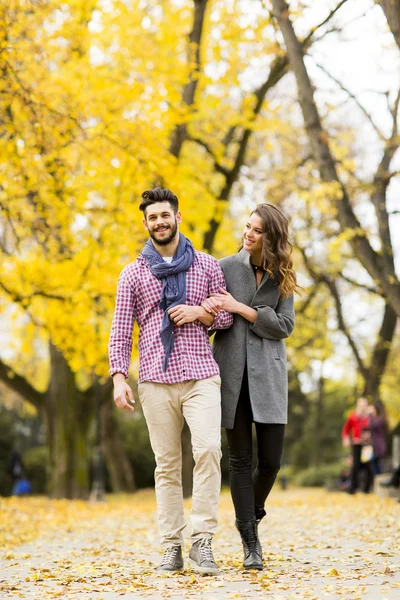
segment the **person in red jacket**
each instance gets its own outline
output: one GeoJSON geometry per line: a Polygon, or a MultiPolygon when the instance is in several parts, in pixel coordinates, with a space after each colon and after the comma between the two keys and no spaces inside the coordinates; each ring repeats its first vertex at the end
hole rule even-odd
{"type": "Polygon", "coordinates": [[[361,396],[357,401],[356,409],[351,413],[346,421],[342,431],[343,445],[348,448],[352,443],[352,450],[353,462],[349,492],[350,494],[354,494],[357,490],[360,471],[365,469],[365,477],[363,489],[366,494],[370,491],[373,483],[372,452],[370,457],[362,457],[362,451],[364,446],[371,446],[371,427],[368,400],[361,396]]]}

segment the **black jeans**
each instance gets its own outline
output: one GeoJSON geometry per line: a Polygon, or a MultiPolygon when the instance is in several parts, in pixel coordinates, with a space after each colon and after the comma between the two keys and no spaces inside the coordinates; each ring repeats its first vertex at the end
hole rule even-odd
{"type": "Polygon", "coordinates": [[[359,482],[359,476],[361,471],[365,471],[365,477],[364,481],[363,490],[366,494],[370,491],[373,483],[374,477],[372,461],[362,463],[361,460],[362,445],[358,444],[353,444],[353,463],[351,477],[351,481],[350,492],[354,492],[357,490],[359,482]]]}
{"type": "Polygon", "coordinates": [[[234,429],[226,429],[229,448],[230,482],[231,493],[237,520],[242,521],[248,521],[263,516],[264,503],[272,488],[279,470],[283,448],[285,425],[281,424],[271,424],[255,423],[257,439],[257,466],[252,474],[252,429],[253,417],[249,395],[247,371],[245,371],[235,416],[234,429]]]}

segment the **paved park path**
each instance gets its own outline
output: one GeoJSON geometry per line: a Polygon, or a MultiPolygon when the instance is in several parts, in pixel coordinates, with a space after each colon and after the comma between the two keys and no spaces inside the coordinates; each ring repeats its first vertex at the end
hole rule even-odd
{"type": "MultiPolygon", "coordinates": [[[[182,574],[171,576],[153,574],[153,566],[159,559],[154,493],[146,490],[131,496],[109,497],[106,503],[92,504],[84,502],[52,501],[44,498],[4,499],[0,500],[0,598],[21,598],[45,600],[51,598],[107,600],[148,598],[152,600],[166,598],[175,600],[278,599],[302,598],[310,600],[324,598],[400,600],[400,504],[392,500],[359,494],[352,496],[320,490],[290,489],[286,491],[273,491],[269,502],[268,513],[260,528],[265,560],[265,569],[262,573],[242,571],[238,534],[233,527],[233,514],[229,494],[225,491],[221,497],[219,530],[214,542],[214,550],[221,569],[218,577],[201,577],[187,569],[182,574]]],[[[185,551],[186,556],[190,544],[187,539],[185,551]]]]}

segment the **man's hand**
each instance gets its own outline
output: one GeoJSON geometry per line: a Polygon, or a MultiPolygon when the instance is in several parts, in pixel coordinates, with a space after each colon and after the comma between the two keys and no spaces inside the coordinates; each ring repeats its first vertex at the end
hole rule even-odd
{"type": "Polygon", "coordinates": [[[350,441],[349,437],[344,437],[343,440],[343,446],[346,448],[350,447],[350,441]]]}
{"type": "Polygon", "coordinates": [[[181,326],[187,323],[191,323],[199,319],[199,318],[203,313],[201,307],[197,306],[192,306],[181,304],[169,309],[168,313],[171,319],[176,325],[181,326]]]}
{"type": "Polygon", "coordinates": [[[114,400],[116,404],[119,409],[124,410],[134,411],[134,406],[135,402],[133,396],[132,390],[128,384],[126,383],[124,375],[121,373],[117,373],[113,376],[114,388],[114,400]]]}

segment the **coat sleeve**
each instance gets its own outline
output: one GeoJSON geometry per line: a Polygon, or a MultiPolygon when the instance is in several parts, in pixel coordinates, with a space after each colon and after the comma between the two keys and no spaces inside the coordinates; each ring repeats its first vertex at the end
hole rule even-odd
{"type": "Polygon", "coordinates": [[[252,306],[258,312],[255,322],[250,325],[250,329],[258,336],[265,339],[280,340],[289,337],[293,330],[295,322],[294,311],[294,303],[293,294],[287,298],[279,301],[275,310],[268,306],[252,306]]]}

